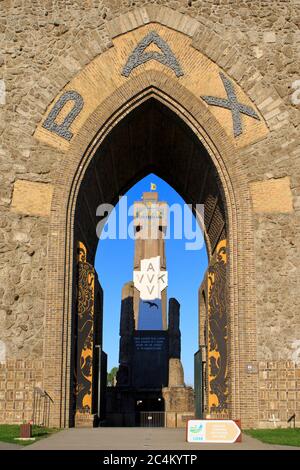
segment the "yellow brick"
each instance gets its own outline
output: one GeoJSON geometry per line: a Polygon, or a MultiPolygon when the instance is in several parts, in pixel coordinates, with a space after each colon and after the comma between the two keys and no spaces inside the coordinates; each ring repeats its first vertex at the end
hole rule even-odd
{"type": "Polygon", "coordinates": [[[288,176],[283,178],[275,179],[250,183],[250,190],[252,199],[253,211],[256,213],[289,213],[293,212],[292,194],[290,187],[290,179],[288,176]]]}
{"type": "Polygon", "coordinates": [[[14,185],[13,198],[11,208],[12,211],[29,215],[44,216],[50,216],[51,203],[53,191],[53,186],[49,184],[21,180],[17,180],[14,185]]]}

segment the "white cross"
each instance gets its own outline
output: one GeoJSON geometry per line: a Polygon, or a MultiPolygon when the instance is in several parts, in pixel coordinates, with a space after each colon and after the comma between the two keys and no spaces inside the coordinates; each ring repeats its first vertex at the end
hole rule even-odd
{"type": "Polygon", "coordinates": [[[167,271],[160,270],[160,256],[142,260],[141,261],[141,267],[140,271],[133,271],[133,277],[134,285],[140,293],[141,300],[152,300],[161,298],[161,292],[167,287],[168,283],[168,275],[167,271]]]}
{"type": "Polygon", "coordinates": [[[274,426],[275,428],[276,426],[276,422],[280,421],[277,417],[276,419],[274,414],[272,414],[272,418],[269,419],[269,421],[272,421],[274,426]]]}

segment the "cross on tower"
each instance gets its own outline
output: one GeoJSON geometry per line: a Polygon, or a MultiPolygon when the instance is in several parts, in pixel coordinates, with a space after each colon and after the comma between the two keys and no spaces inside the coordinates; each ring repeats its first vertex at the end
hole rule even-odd
{"type": "Polygon", "coordinates": [[[207,104],[220,107],[225,108],[231,111],[232,116],[234,137],[237,137],[243,133],[242,125],[241,114],[244,114],[260,121],[260,119],[258,115],[253,108],[239,102],[238,101],[232,82],[222,73],[220,73],[220,76],[227,94],[228,99],[211,96],[200,96],[207,104]]]}
{"type": "Polygon", "coordinates": [[[167,287],[168,283],[168,275],[167,271],[160,269],[160,256],[156,256],[148,259],[141,260],[141,267],[140,271],[134,271],[133,276],[134,283],[134,287],[140,292],[140,298],[143,300],[148,300],[161,299],[161,292],[167,287]]]}

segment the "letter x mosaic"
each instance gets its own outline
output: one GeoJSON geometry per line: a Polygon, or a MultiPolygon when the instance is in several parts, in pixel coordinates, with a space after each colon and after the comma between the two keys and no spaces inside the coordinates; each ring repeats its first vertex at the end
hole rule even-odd
{"type": "Polygon", "coordinates": [[[223,73],[219,73],[221,78],[227,95],[227,99],[211,96],[200,96],[207,104],[224,108],[230,110],[232,115],[234,137],[236,138],[243,133],[243,129],[242,125],[241,114],[244,114],[258,120],[260,120],[258,115],[253,108],[239,102],[238,101],[233,84],[223,73]]]}

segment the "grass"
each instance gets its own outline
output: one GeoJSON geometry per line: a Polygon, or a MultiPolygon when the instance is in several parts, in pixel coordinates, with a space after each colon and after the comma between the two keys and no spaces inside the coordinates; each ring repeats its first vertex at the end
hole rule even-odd
{"type": "Polygon", "coordinates": [[[0,441],[10,443],[26,446],[31,444],[54,433],[58,431],[58,429],[35,426],[32,427],[32,435],[35,439],[34,441],[30,440],[28,441],[16,440],[15,438],[20,437],[20,425],[0,425],[0,441]]]}
{"type": "Polygon", "coordinates": [[[249,435],[265,443],[277,445],[296,446],[300,447],[300,428],[294,428],[296,429],[291,428],[283,429],[280,428],[276,429],[249,429],[242,432],[249,435]]]}

